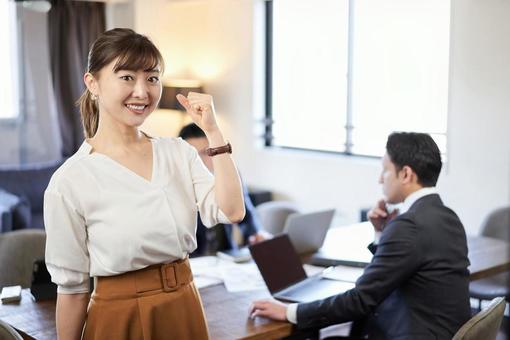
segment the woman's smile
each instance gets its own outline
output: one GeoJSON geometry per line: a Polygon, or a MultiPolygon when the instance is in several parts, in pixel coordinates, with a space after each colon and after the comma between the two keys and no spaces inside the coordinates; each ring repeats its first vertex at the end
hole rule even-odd
{"type": "Polygon", "coordinates": [[[131,103],[129,104],[125,104],[125,108],[126,107],[132,112],[136,114],[141,114],[145,113],[145,109],[150,105],[146,104],[131,103]]]}

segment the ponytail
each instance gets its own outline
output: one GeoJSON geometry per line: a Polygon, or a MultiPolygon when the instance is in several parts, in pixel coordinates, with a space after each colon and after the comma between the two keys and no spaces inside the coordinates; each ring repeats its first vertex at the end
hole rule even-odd
{"type": "Polygon", "coordinates": [[[96,133],[98,128],[99,114],[96,102],[92,99],[92,95],[90,91],[86,89],[77,102],[80,110],[84,132],[86,138],[92,138],[96,133]]]}

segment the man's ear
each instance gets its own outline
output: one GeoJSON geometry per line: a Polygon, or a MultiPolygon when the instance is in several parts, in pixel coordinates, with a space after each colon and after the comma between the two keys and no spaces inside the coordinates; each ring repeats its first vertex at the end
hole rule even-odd
{"type": "Polygon", "coordinates": [[[97,81],[93,75],[91,73],[87,72],[86,74],[85,72],[83,79],[85,84],[87,88],[92,94],[97,96],[98,95],[97,90],[97,81]]]}
{"type": "Polygon", "coordinates": [[[406,165],[405,167],[404,165],[399,174],[401,177],[404,183],[411,183],[415,181],[417,181],[417,177],[415,173],[412,169],[412,168],[406,165]]]}

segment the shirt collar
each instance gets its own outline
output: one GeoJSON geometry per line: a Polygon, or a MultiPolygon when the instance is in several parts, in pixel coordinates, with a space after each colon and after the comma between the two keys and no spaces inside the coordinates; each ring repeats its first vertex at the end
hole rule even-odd
{"type": "Polygon", "coordinates": [[[438,191],[436,187],[426,187],[418,190],[414,192],[405,198],[404,202],[401,205],[399,209],[399,214],[402,214],[408,211],[411,206],[419,199],[425,196],[438,193],[438,191]]]}
{"type": "Polygon", "coordinates": [[[91,150],[92,150],[92,146],[86,141],[88,140],[84,140],[82,144],[78,150],[77,152],[79,153],[86,154],[90,154],[91,150]]]}

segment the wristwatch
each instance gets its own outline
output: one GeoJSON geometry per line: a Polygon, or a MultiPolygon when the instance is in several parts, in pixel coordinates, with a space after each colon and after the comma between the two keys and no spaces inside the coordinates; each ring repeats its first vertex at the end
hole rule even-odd
{"type": "Polygon", "coordinates": [[[205,151],[207,155],[211,157],[219,154],[228,153],[232,154],[232,148],[230,143],[228,141],[227,144],[219,147],[213,148],[207,148],[205,151]]]}

